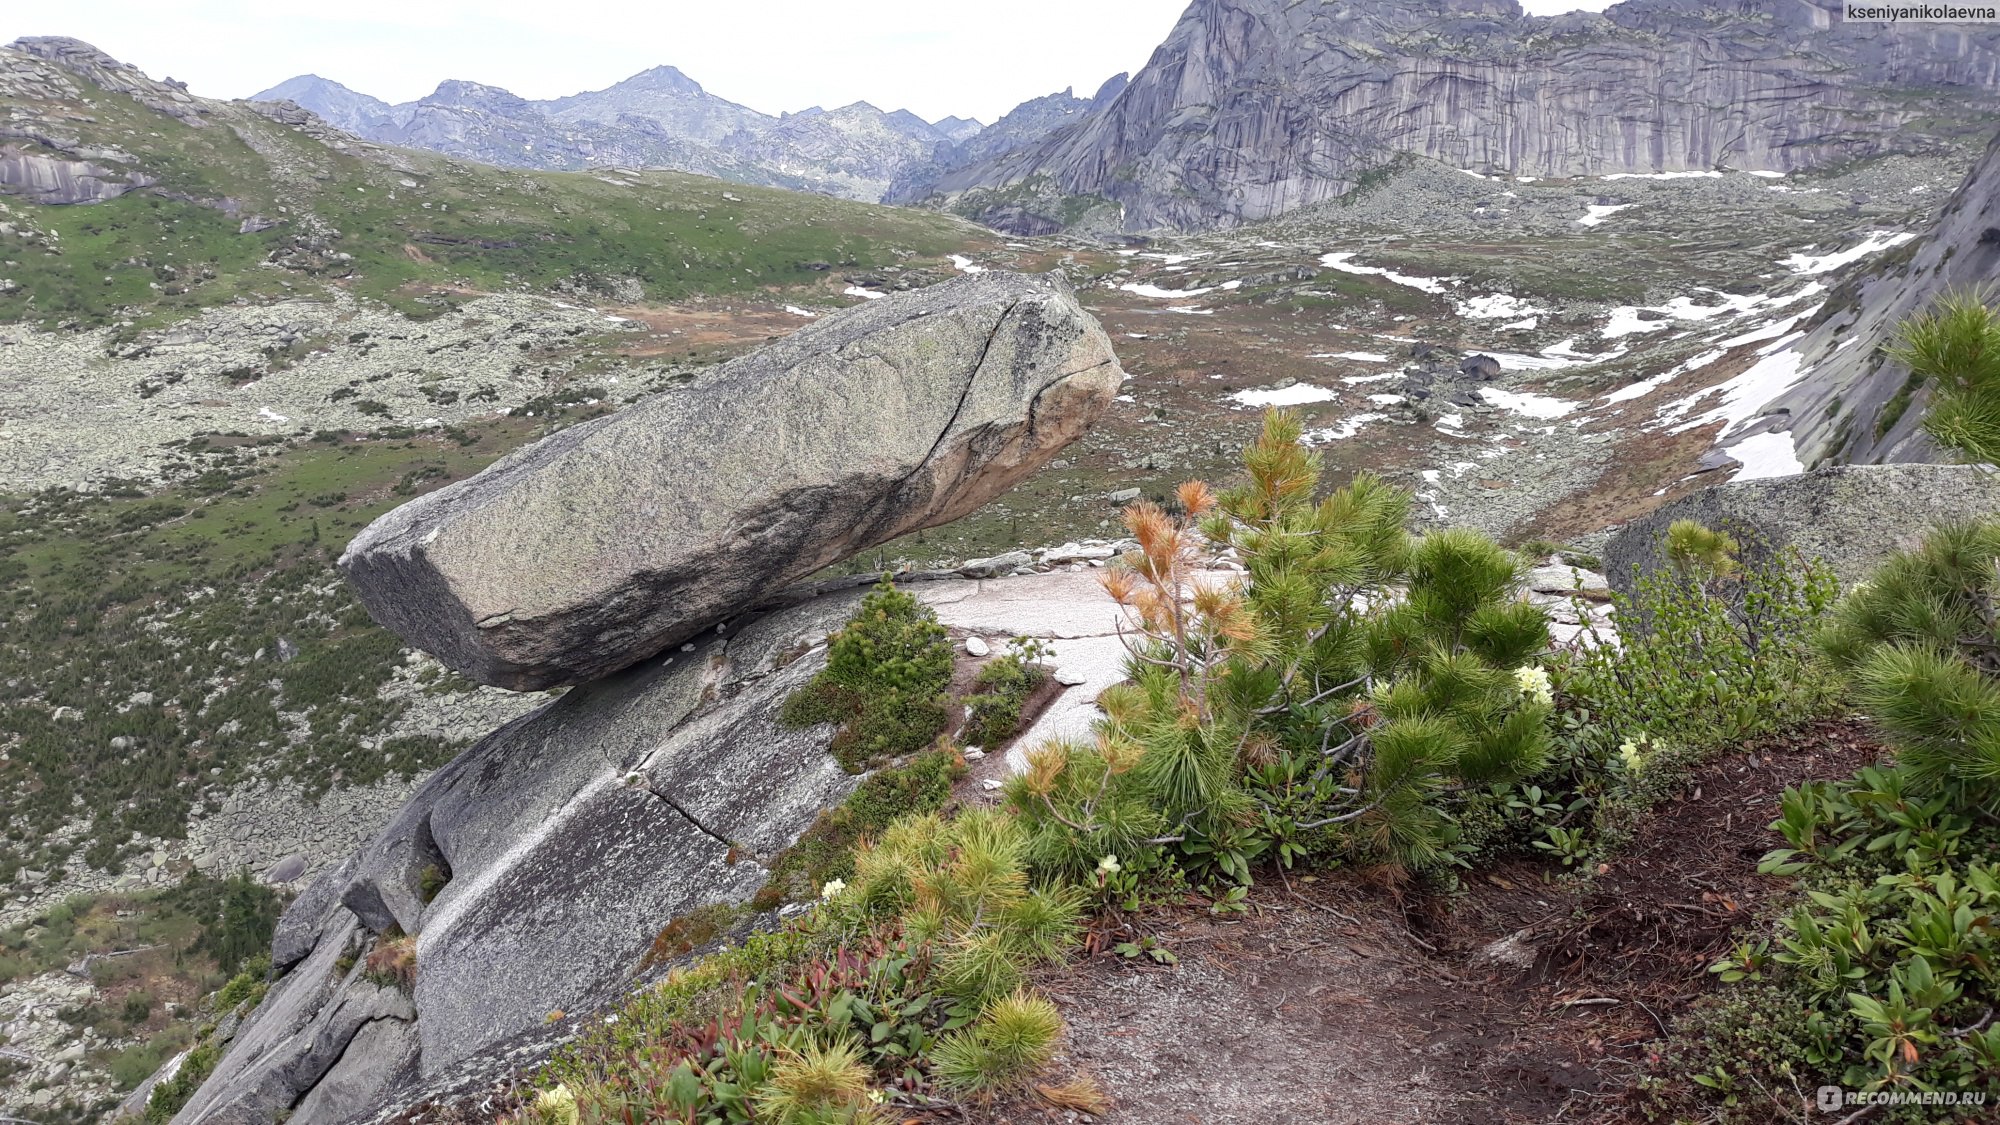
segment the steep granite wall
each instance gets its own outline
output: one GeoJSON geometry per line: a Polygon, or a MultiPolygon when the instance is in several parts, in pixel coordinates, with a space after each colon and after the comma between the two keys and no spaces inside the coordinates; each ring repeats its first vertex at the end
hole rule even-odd
{"type": "Polygon", "coordinates": [[[1006,213],[1023,197],[1099,196],[1121,205],[1127,230],[1233,225],[1335,198],[1396,153],[1416,153],[1471,170],[1543,177],[1730,167],[1791,172],[1859,156],[1942,144],[1957,128],[2000,105],[2000,29],[1949,25],[1842,25],[1830,0],[1631,0],[1600,13],[1528,18],[1512,0],[1196,0],[1144,69],[1102,110],[1030,147],[945,176],[937,186],[965,211],[1006,213]]]}

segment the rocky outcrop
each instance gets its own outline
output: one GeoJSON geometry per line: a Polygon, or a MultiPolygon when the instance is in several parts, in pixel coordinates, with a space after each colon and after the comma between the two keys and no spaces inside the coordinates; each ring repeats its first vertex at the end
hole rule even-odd
{"type": "Polygon", "coordinates": [[[1913,380],[1907,367],[1884,354],[1901,323],[1949,291],[1987,286],[2000,274],[2000,141],[1995,142],[1943,207],[1932,230],[1919,241],[1868,261],[1833,291],[1797,348],[1802,375],[1796,385],[1766,409],[1773,413],[1789,413],[1799,458],[1808,465],[1826,462],[1876,463],[1936,460],[1939,452],[1921,430],[1929,390],[1913,380]]]}
{"type": "Polygon", "coordinates": [[[77,39],[57,36],[27,36],[10,43],[10,49],[55,64],[63,70],[81,77],[103,90],[128,96],[145,107],[175,118],[191,126],[205,127],[207,111],[200,100],[187,93],[185,84],[170,78],[155,81],[133,65],[120,62],[91,45],[77,39]]]}
{"type": "Polygon", "coordinates": [[[1109,106],[1025,149],[946,176],[937,185],[963,214],[1016,216],[1009,230],[1062,221],[1076,197],[1098,197],[1118,205],[1127,230],[1234,225],[1338,197],[1398,153],[1415,153],[1478,172],[1544,177],[1731,167],[1782,172],[1949,141],[1951,130],[1928,122],[1962,122],[2000,105],[2000,31],[1984,25],[1843,24],[1833,0],[1630,0],[1597,13],[1527,18],[1515,0],[1196,0],[1146,66],[1109,106]]]}
{"type": "Polygon", "coordinates": [[[940,179],[953,171],[1004,156],[1029,145],[1109,104],[1129,84],[1129,75],[1122,72],[1104,83],[1092,98],[1078,98],[1071,89],[1022,102],[992,126],[937,150],[932,160],[902,170],[883,198],[886,203],[913,203],[931,195],[940,179]]]}
{"type": "Polygon", "coordinates": [[[383,517],[351,542],[340,564],[377,620],[454,668],[484,682],[523,690],[589,681],[694,637],[768,594],[872,545],[967,514],[1024,478],[1083,432],[1109,404],[1123,377],[1105,336],[1059,278],[986,272],[832,315],[767,348],[728,363],[698,385],[568,429],[509,456],[475,477],[430,494],[383,517]]]}
{"type": "MultiPolygon", "coordinates": [[[[183,1123],[264,1121],[291,1104],[293,1125],[395,1118],[403,1107],[429,1100],[472,1101],[537,1064],[590,1014],[668,968],[646,957],[653,939],[672,919],[704,904],[744,902],[761,887],[769,860],[857,782],[826,753],[827,730],[786,731],[775,720],[783,699],[825,665],[824,638],[853,612],[863,590],[798,592],[699,644],[576,690],[486,739],[429,780],[385,830],[295,900],[279,923],[271,955],[279,977],[263,1005],[241,1026],[215,1072],[177,1119],[183,1123]],[[367,953],[397,931],[416,935],[414,988],[384,990],[367,974],[367,953]]],[[[1071,544],[1030,555],[1035,573],[981,581],[936,574],[909,586],[949,628],[996,651],[1012,636],[1032,635],[1049,645],[1057,682],[1068,686],[1008,752],[1010,764],[1045,738],[1087,738],[1099,692],[1125,675],[1119,611],[1095,580],[1113,544],[1071,544]]]]}
{"type": "Polygon", "coordinates": [[[1664,564],[1661,547],[1669,525],[1688,518],[1735,535],[1750,560],[1789,546],[1825,562],[1844,585],[1861,581],[1894,550],[1913,548],[1936,522],[2000,515],[2000,475],[1978,467],[1911,464],[1827,468],[1795,476],[1729,483],[1690,494],[1629,523],[1610,538],[1603,552],[1606,574],[1614,590],[1630,595],[1637,575],[1650,574],[1664,564]]]}
{"type": "Polygon", "coordinates": [[[179,1121],[260,1121],[291,1105],[296,1123],[340,1121],[399,1085],[444,1072],[502,1040],[545,1024],[552,1011],[591,1011],[639,978],[652,938],[671,920],[705,904],[744,902],[763,884],[766,862],[855,784],[826,751],[824,730],[785,730],[776,719],[782,699],[823,665],[823,650],[786,663],[851,614],[858,593],[816,599],[580,689],[489,736],[431,778],[368,845],[308,889],[285,913],[272,953],[281,978],[179,1121]],[[414,986],[383,986],[367,972],[367,953],[398,932],[416,936],[414,986]]]}
{"type": "Polygon", "coordinates": [[[20,195],[42,204],[83,204],[101,202],[154,183],[152,179],[140,173],[110,169],[85,161],[68,160],[51,154],[26,151],[15,145],[0,145],[0,194],[20,195]]]}

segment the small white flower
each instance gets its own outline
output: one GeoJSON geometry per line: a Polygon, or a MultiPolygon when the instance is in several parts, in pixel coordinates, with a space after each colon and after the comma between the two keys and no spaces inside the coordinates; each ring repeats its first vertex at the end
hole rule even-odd
{"type": "Polygon", "coordinates": [[[1645,755],[1638,742],[1628,738],[1621,745],[1619,751],[1619,758],[1621,762],[1628,771],[1637,772],[1644,765],[1645,755]]]}
{"type": "Polygon", "coordinates": [[[822,888],[821,893],[822,900],[831,900],[844,892],[847,886],[844,880],[836,878],[825,883],[822,888]]]}
{"type": "Polygon", "coordinates": [[[1097,866],[1099,873],[1107,876],[1119,873],[1123,868],[1114,854],[1103,857],[1097,866]]]}
{"type": "Polygon", "coordinates": [[[1516,682],[1523,694],[1533,698],[1544,704],[1553,704],[1553,691],[1551,679],[1546,669],[1538,665],[1531,665],[1516,669],[1515,676],[1516,682]]]}

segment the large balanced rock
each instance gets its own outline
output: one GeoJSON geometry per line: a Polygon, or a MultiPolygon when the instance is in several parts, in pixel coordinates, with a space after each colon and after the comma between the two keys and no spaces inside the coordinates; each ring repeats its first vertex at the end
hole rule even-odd
{"type": "Polygon", "coordinates": [[[1607,542],[1604,552],[1605,573],[1615,591],[1630,595],[1636,575],[1649,574],[1663,564],[1665,532],[1674,521],[1688,519],[1734,534],[1752,559],[1770,550],[1791,546],[1826,563],[1845,586],[1862,580],[1893,551],[1915,546],[1930,527],[1941,521],[2000,515],[2000,474],[1982,467],[1959,465],[1901,464],[1832,467],[1794,476],[1724,484],[1687,495],[1625,525],[1607,542]]]}
{"type": "Polygon", "coordinates": [[[876,544],[966,515],[1023,479],[1087,429],[1111,401],[1123,377],[1107,338],[1060,278],[987,272],[847,310],[723,366],[699,384],[559,432],[470,478],[392,511],[353,539],[340,564],[375,619],[456,669],[484,683],[524,690],[587,682],[685,641],[789,583],[876,544]]]}

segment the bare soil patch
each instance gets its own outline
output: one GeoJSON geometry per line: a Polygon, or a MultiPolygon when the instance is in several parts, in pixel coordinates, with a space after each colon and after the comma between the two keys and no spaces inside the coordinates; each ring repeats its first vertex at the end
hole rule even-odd
{"type": "MultiPolygon", "coordinates": [[[[1637,1121],[1628,1087],[1648,1067],[1654,1042],[1715,980],[1706,970],[1788,885],[1755,872],[1758,861],[1777,841],[1767,829],[1783,789],[1802,780],[1843,777],[1880,756],[1880,747],[1858,722],[1829,721],[1754,743],[1702,767],[1681,795],[1648,813],[1621,854],[1595,872],[1567,876],[1561,867],[1523,859],[1471,874],[1461,895],[1400,897],[1359,871],[1338,871],[1313,881],[1264,873],[1243,916],[1213,916],[1203,899],[1151,912],[1133,922],[1179,959],[1172,967],[1129,961],[1108,950],[1051,972],[1037,983],[1060,1004],[1071,1029],[1062,1067],[1095,1078],[1114,1104],[1100,1120],[1118,1125],[1262,1125],[1266,1123],[1517,1123],[1637,1121]],[[1506,939],[1526,956],[1515,966],[1481,952],[1506,939]]],[[[983,1123],[1085,1120],[1069,1111],[1021,1103],[953,1118],[983,1123]]]]}

